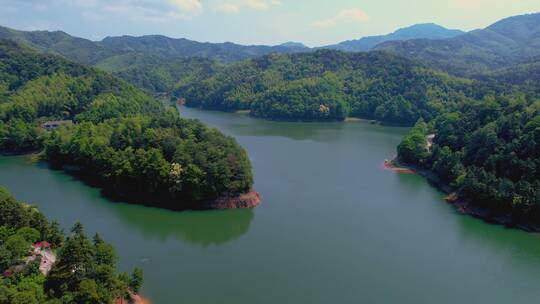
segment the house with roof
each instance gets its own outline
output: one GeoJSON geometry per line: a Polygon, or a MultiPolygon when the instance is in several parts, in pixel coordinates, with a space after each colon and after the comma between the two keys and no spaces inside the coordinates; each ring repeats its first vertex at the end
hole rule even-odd
{"type": "Polygon", "coordinates": [[[50,121],[46,122],[41,125],[42,128],[48,130],[53,130],[61,126],[68,126],[73,124],[73,121],[71,120],[63,120],[59,121],[50,121]]]}

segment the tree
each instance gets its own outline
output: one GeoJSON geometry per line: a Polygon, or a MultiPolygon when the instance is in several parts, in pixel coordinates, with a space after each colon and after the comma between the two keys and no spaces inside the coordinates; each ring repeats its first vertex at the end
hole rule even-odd
{"type": "Polygon", "coordinates": [[[135,268],[132,273],[129,282],[129,286],[133,292],[138,293],[140,290],[143,284],[143,273],[142,269],[138,268],[135,268]]]}
{"type": "Polygon", "coordinates": [[[23,227],[19,229],[18,229],[16,233],[18,235],[22,237],[26,240],[25,241],[29,243],[33,243],[37,242],[40,238],[40,232],[37,230],[33,228],[27,227],[23,227]]]}
{"type": "Polygon", "coordinates": [[[92,245],[85,235],[82,224],[76,223],[73,227],[70,235],[66,240],[58,255],[57,260],[47,278],[46,285],[46,289],[54,294],[58,297],[67,291],[73,291],[76,287],[84,278],[91,269],[93,265],[94,249],[92,245]]]}
{"type": "Polygon", "coordinates": [[[116,265],[117,259],[113,246],[104,242],[97,232],[94,237],[95,259],[95,263],[99,265],[107,265],[113,267],[116,265]]]}
{"type": "Polygon", "coordinates": [[[399,159],[406,163],[413,164],[417,165],[422,163],[427,157],[429,153],[426,147],[427,125],[423,120],[419,120],[416,124],[404,138],[397,148],[398,154],[399,159]]]}

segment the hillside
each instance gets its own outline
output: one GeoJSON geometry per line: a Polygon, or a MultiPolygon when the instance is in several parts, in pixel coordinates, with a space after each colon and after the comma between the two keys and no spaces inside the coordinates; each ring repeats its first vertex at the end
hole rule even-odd
{"type": "Polygon", "coordinates": [[[425,24],[419,24],[399,29],[392,33],[386,35],[370,36],[355,40],[344,41],[338,44],[323,47],[323,48],[339,50],[351,52],[368,51],[372,49],[381,43],[388,41],[397,41],[415,39],[430,39],[435,40],[452,38],[465,33],[459,30],[453,30],[431,23],[427,23],[425,24]]]}
{"type": "Polygon", "coordinates": [[[76,168],[74,174],[103,188],[105,193],[120,199],[172,209],[199,208],[211,208],[213,201],[227,197],[235,197],[250,190],[252,183],[251,165],[245,151],[232,139],[195,121],[181,119],[175,109],[168,109],[159,101],[149,97],[136,88],[108,74],[67,61],[60,57],[39,53],[10,41],[0,41],[0,153],[20,153],[36,151],[43,151],[42,156],[53,166],[59,168],[76,168]],[[53,131],[45,131],[40,124],[50,120],[70,121],[53,131]]]}
{"type": "Polygon", "coordinates": [[[450,186],[454,192],[450,201],[460,206],[463,212],[470,213],[488,220],[529,230],[539,230],[540,217],[540,95],[512,94],[498,97],[488,96],[481,100],[472,102],[461,102],[455,107],[442,111],[428,125],[420,121],[403,140],[398,148],[398,154],[401,161],[432,171],[436,183],[450,186]],[[433,147],[426,149],[426,137],[429,133],[435,135],[433,147]]]}
{"type": "Polygon", "coordinates": [[[431,119],[439,109],[466,97],[471,91],[471,81],[450,77],[444,74],[431,71],[412,61],[399,57],[378,52],[362,53],[346,53],[338,51],[323,50],[312,53],[281,55],[271,55],[249,60],[225,67],[203,81],[197,81],[178,87],[173,95],[179,98],[185,98],[188,106],[192,106],[226,111],[251,110],[251,116],[274,119],[312,121],[313,120],[328,121],[342,120],[349,116],[380,120],[384,122],[410,125],[420,118],[431,119]]]}
{"type": "Polygon", "coordinates": [[[96,67],[106,71],[110,71],[114,75],[149,93],[158,95],[167,94],[177,87],[187,83],[199,81],[208,77],[223,66],[216,61],[209,59],[200,57],[173,59],[164,59],[153,56],[148,56],[137,53],[129,53],[121,56],[112,57],[101,62],[96,67]]]}
{"type": "Polygon", "coordinates": [[[529,61],[512,66],[507,68],[496,70],[492,72],[484,74],[473,75],[474,78],[479,79],[486,81],[497,81],[503,83],[515,85],[525,85],[534,86],[540,89],[540,56],[539,56],[529,61]]]}
{"type": "Polygon", "coordinates": [[[540,55],[540,13],[512,17],[504,19],[482,30],[476,30],[447,40],[430,40],[422,39],[418,40],[396,41],[387,42],[377,45],[376,50],[383,50],[399,54],[403,56],[421,61],[429,66],[458,75],[470,75],[484,73],[522,63],[540,55]]]}
{"type": "Polygon", "coordinates": [[[23,202],[16,201],[4,188],[0,187],[0,271],[2,275],[0,281],[0,304],[29,303],[110,303],[129,298],[130,293],[139,292],[143,279],[141,270],[136,268],[131,275],[117,272],[117,257],[113,247],[96,234],[92,242],[85,233],[81,224],[76,223],[66,239],[57,222],[49,222],[47,218],[36,209],[23,202]],[[51,257],[55,264],[47,266],[46,257],[51,257]]]}

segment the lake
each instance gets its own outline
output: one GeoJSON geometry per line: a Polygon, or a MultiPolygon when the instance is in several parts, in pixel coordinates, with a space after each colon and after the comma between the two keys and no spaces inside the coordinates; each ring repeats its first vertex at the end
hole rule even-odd
{"type": "Polygon", "coordinates": [[[81,221],[90,235],[97,231],[116,247],[122,271],[136,266],[144,269],[145,281],[144,294],[155,303],[240,304],[269,303],[322,303],[538,303],[540,296],[540,236],[488,224],[480,220],[460,215],[443,200],[444,196],[419,176],[398,174],[382,169],[383,161],[395,155],[395,148],[407,129],[377,126],[361,121],[342,123],[293,123],[256,120],[242,114],[211,112],[181,108],[182,116],[199,119],[233,137],[246,149],[253,163],[256,189],[263,195],[263,203],[258,209],[202,212],[175,212],[113,202],[101,196],[99,191],[59,171],[53,171],[26,156],[0,157],[0,183],[19,199],[34,204],[51,219],[57,219],[66,230],[76,221],[81,221]]]}

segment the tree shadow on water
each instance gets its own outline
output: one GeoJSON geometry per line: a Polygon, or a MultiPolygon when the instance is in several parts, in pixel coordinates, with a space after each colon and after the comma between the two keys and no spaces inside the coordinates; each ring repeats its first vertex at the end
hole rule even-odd
{"type": "Polygon", "coordinates": [[[132,227],[138,229],[143,237],[151,239],[165,240],[172,238],[205,247],[212,245],[221,245],[235,240],[247,233],[254,218],[254,211],[250,209],[226,210],[204,211],[185,211],[179,212],[143,207],[136,207],[122,204],[115,206],[118,218],[132,227]]]}
{"type": "MultiPolygon", "coordinates": [[[[254,211],[250,209],[224,210],[194,211],[189,210],[183,211],[175,211],[157,208],[120,200],[115,200],[103,192],[97,183],[80,176],[75,171],[55,170],[64,173],[55,177],[67,176],[74,181],[99,191],[100,201],[105,202],[106,209],[121,221],[140,232],[141,237],[151,240],[166,240],[172,238],[205,247],[212,245],[221,245],[235,240],[247,233],[254,218],[254,211]]],[[[47,162],[36,162],[36,166],[42,169],[52,170],[47,162]]]]}

